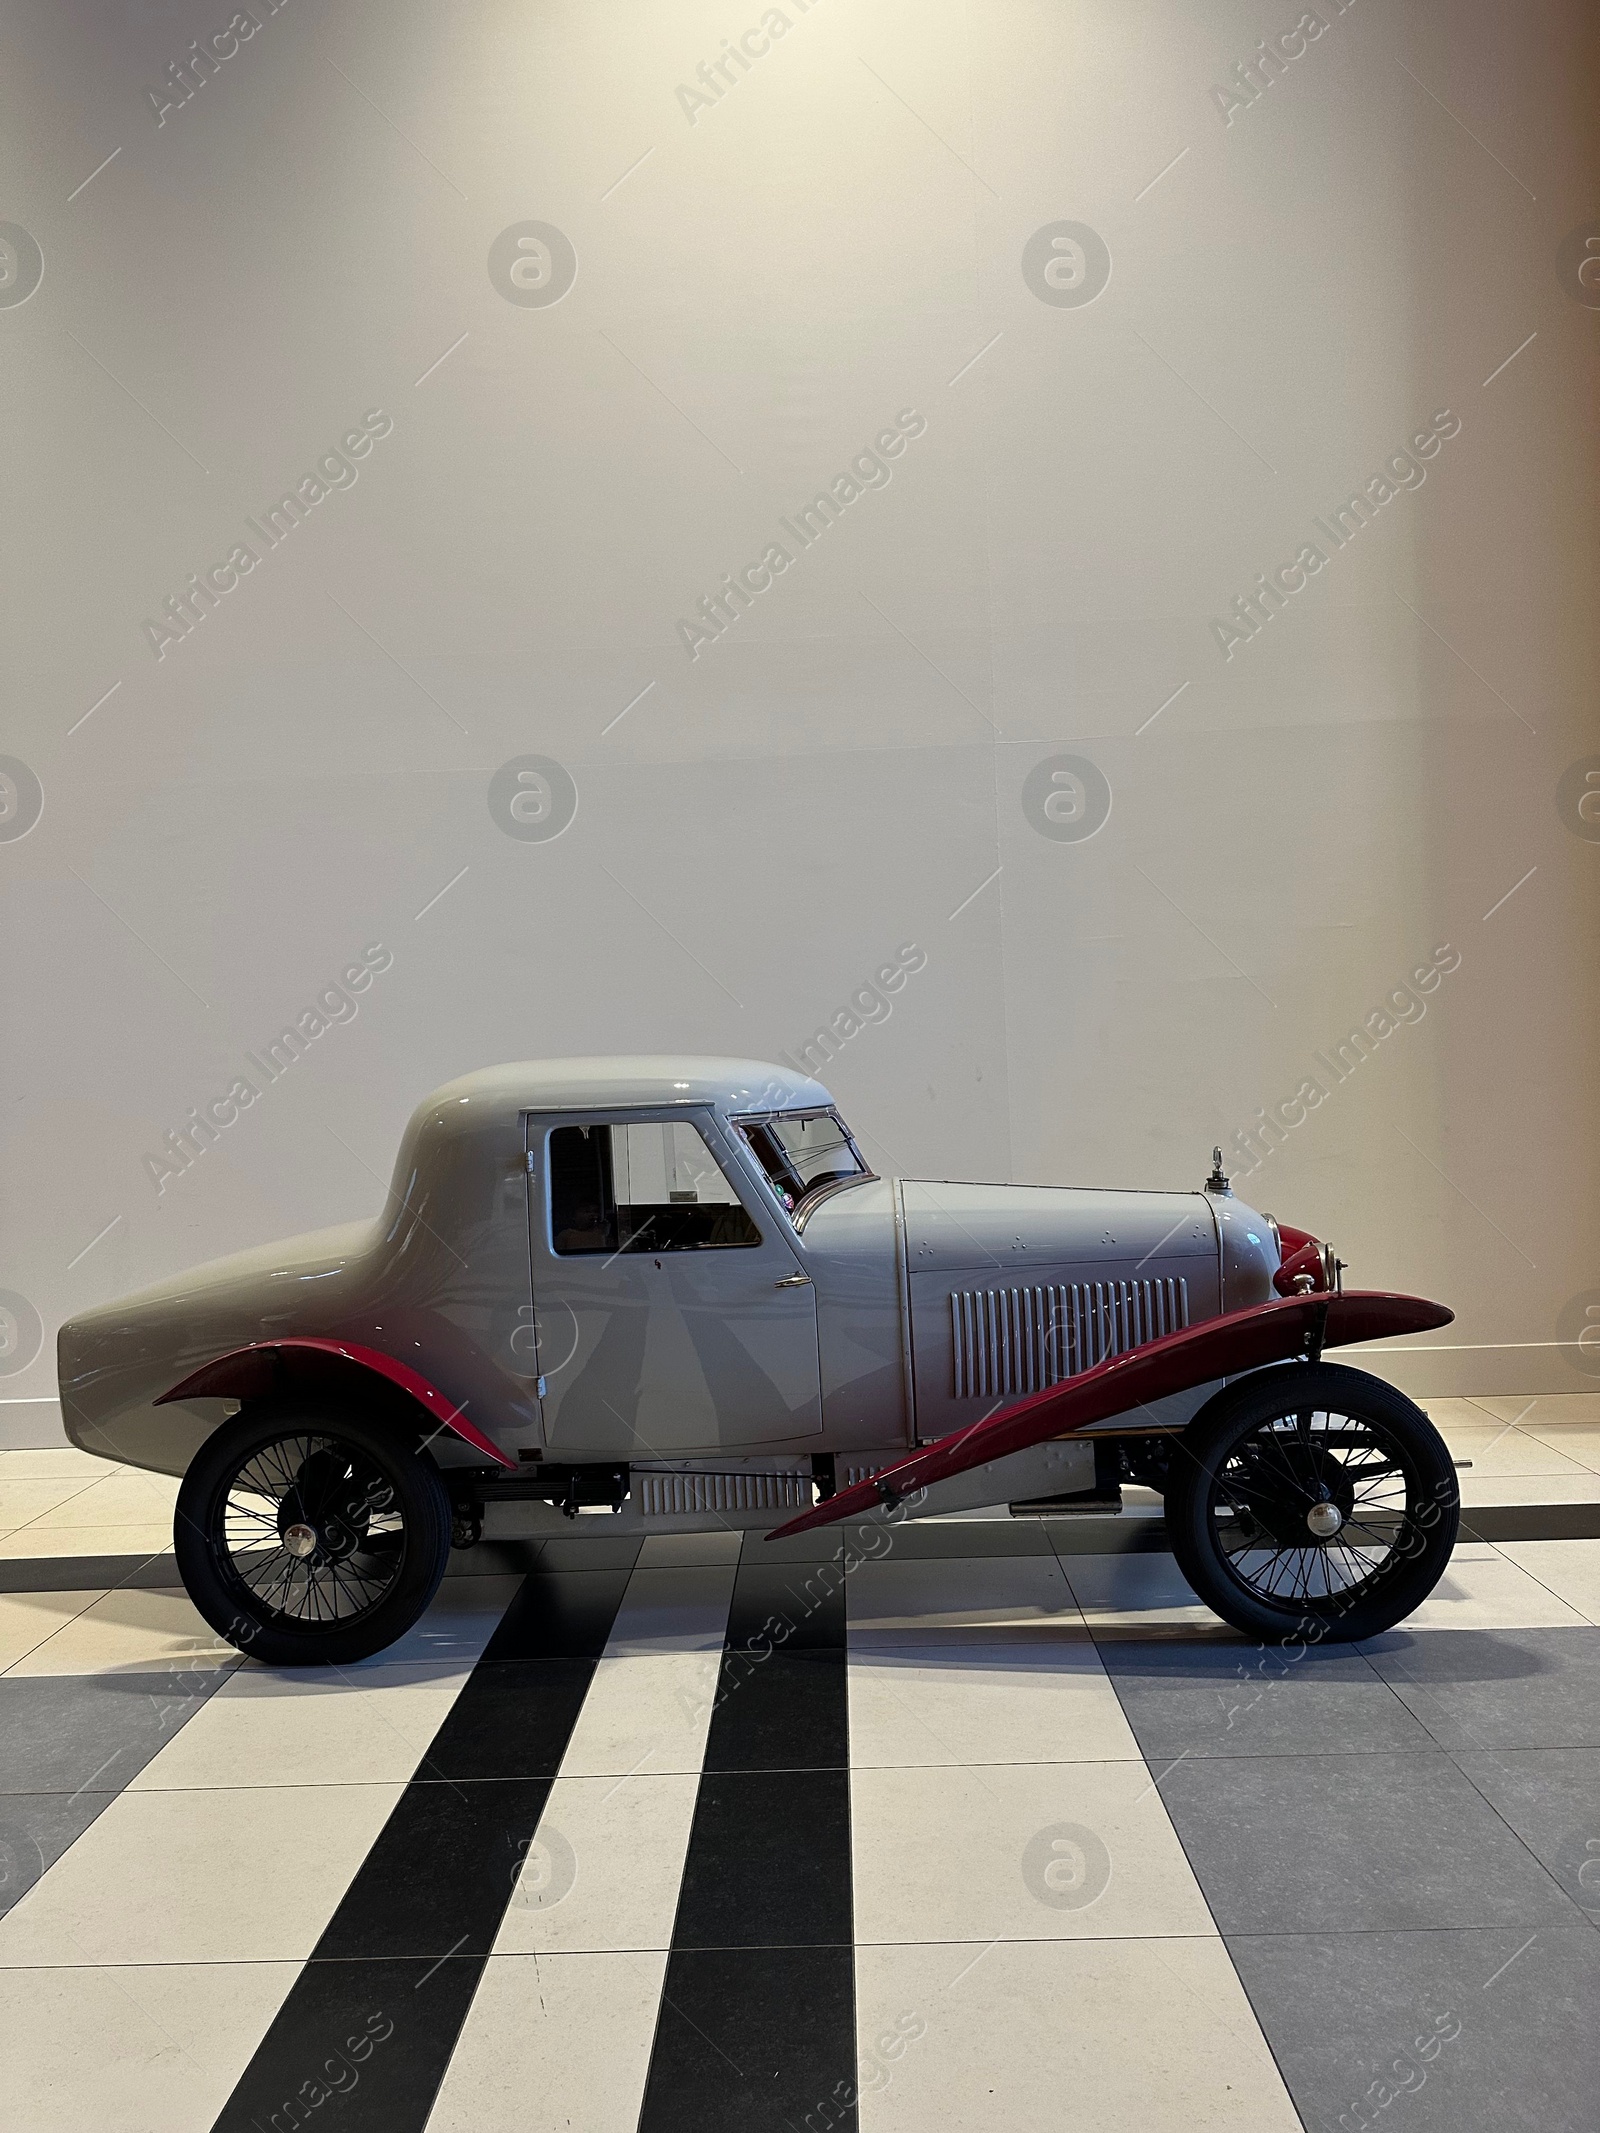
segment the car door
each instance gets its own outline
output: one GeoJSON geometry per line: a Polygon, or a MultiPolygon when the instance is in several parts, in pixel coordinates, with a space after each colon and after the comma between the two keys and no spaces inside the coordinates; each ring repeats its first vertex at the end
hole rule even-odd
{"type": "Polygon", "coordinates": [[[822,1426],[815,1294],[795,1243],[746,1177],[708,1111],[533,1114],[527,1120],[534,1304],[547,1445],[557,1454],[642,1458],[797,1446],[817,1437],[822,1426]]]}

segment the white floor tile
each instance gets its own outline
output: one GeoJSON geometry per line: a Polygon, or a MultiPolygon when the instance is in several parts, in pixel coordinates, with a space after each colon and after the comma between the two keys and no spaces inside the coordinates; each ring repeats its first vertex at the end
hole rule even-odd
{"type": "Polygon", "coordinates": [[[145,1968],[128,1966],[10,1971],[0,1998],[0,2117],[21,2133],[207,2133],[296,1977],[296,1964],[228,1963],[145,1968]]]}
{"type": "Polygon", "coordinates": [[[1079,1938],[1211,1933],[1215,1927],[1146,1766],[1123,1761],[851,1771],[851,1807],[856,1939],[860,1942],[1079,1938]]]}
{"type": "Polygon", "coordinates": [[[1298,2119],[1223,1944],[1208,1938],[1013,1945],[861,1948],[857,1958],[857,1991],[862,2133],[992,2133],[1001,2128],[1080,2128],[1109,2133],[1300,2133],[1298,2119]]]}
{"type": "Polygon", "coordinates": [[[1072,1556],[1063,1563],[1073,1593],[1087,1621],[1096,1631],[1110,1627],[1196,1631],[1206,1634],[1232,1634],[1211,1610],[1201,1603],[1169,1554],[1127,1552],[1119,1554],[1072,1556]]]}
{"type": "Polygon", "coordinates": [[[1600,1538],[1500,1543],[1498,1552],[1591,1622],[1600,1625],[1600,1538]]]}
{"type": "Polygon", "coordinates": [[[1591,1392],[1513,1396],[1476,1396],[1473,1403],[1501,1421],[1510,1421],[1520,1416],[1522,1427],[1538,1429],[1553,1423],[1573,1422],[1600,1425],[1600,1388],[1591,1392]]]}
{"type": "Polygon", "coordinates": [[[172,1525],[170,1519],[156,1524],[87,1527],[30,1525],[13,1530],[0,1543],[0,1560],[106,1556],[147,1558],[172,1552],[172,1525]]]}
{"type": "Polygon", "coordinates": [[[341,1669],[272,1670],[240,1667],[133,1781],[131,1789],[164,1791],[247,1786],[330,1785],[409,1781],[467,1677],[464,1666],[454,1668],[396,1666],[354,1675],[341,1669]]]}
{"type": "Polygon", "coordinates": [[[1480,1429],[1489,1424],[1501,1424],[1514,1420],[1517,1414],[1529,1407],[1529,1398],[1510,1404],[1505,1416],[1499,1416],[1478,1401],[1462,1397],[1424,1397],[1417,1402],[1447,1441],[1454,1432],[1460,1429],[1480,1429]]]}
{"type": "Polygon", "coordinates": [[[637,1561],[640,1568],[675,1567],[738,1563],[744,1536],[740,1530],[719,1530],[701,1533],[670,1533],[646,1535],[637,1561]]]}
{"type": "Polygon", "coordinates": [[[431,1664],[449,1673],[460,1665],[476,1662],[524,1580],[519,1574],[485,1577],[447,1577],[427,1612],[411,1630],[371,1658],[342,1667],[339,1672],[355,1679],[396,1666],[431,1664]]]}
{"type": "Polygon", "coordinates": [[[1137,1759],[1140,1753],[1088,1632],[1079,1632],[1075,1641],[1060,1638],[1047,1645],[1029,1641],[853,1648],[849,1672],[850,1757],[855,1768],[1137,1759]]]}
{"type": "Polygon", "coordinates": [[[0,1922],[0,1969],[108,1964],[266,1962],[306,1958],[400,1794],[398,1783],[305,1788],[122,1792],[0,1922]]]}
{"type": "Polygon", "coordinates": [[[1408,1631],[1443,1629],[1509,1629],[1582,1626],[1587,1618],[1558,1597],[1498,1548],[1489,1553],[1458,1548],[1439,1585],[1402,1626],[1408,1631]]]}
{"type": "Polygon", "coordinates": [[[1443,1433],[1453,1457],[1471,1461],[1470,1475],[1479,1481],[1504,1476],[1583,1476],[1587,1471],[1581,1463],[1524,1428],[1515,1428],[1489,1421],[1481,1426],[1447,1428],[1443,1433]]]}
{"type": "Polygon", "coordinates": [[[427,2133],[621,2133],[635,2133],[648,2070],[666,1962],[664,1952],[623,1954],[495,1955],[487,1964],[430,2118],[427,2133]]]}
{"type": "Polygon", "coordinates": [[[698,1774],[622,1778],[557,1778],[495,1942],[496,1954],[596,1952],[669,1948],[699,1781],[698,1774]]]}
{"type": "Polygon", "coordinates": [[[1581,1464],[1591,1473],[1600,1474],[1600,1423],[1558,1422],[1547,1425],[1529,1426],[1528,1433],[1547,1445],[1581,1464]]]}
{"type": "Polygon", "coordinates": [[[721,1651],[735,1578],[733,1564],[676,1567],[640,1564],[630,1577],[606,1647],[610,1654],[721,1651]]]}
{"type": "Polygon", "coordinates": [[[0,1524],[10,1529],[22,1527],[66,1505],[74,1498],[87,1494],[97,1485],[91,1476],[9,1479],[0,1474],[0,1524]]]}
{"type": "Polygon", "coordinates": [[[1570,1462],[1570,1471],[1550,1474],[1497,1474],[1462,1471],[1458,1476],[1462,1506],[1467,1509],[1534,1504],[1595,1503],[1600,1500],[1600,1475],[1570,1462]]]}
{"type": "Polygon", "coordinates": [[[70,1479],[80,1477],[87,1483],[111,1474],[138,1471],[93,1456],[64,1443],[60,1447],[0,1450],[0,1484],[16,1479],[31,1478],[70,1479]]]}
{"type": "Polygon", "coordinates": [[[851,1640],[887,1645],[899,1641],[916,1642],[929,1631],[958,1632],[943,1641],[964,1641],[998,1628],[1082,1632],[1082,1619],[1066,1580],[1053,1556],[912,1561],[891,1559],[864,1563],[847,1579],[846,1594],[851,1640]]]}
{"type": "Polygon", "coordinates": [[[609,1654],[600,1661],[561,1767],[566,1775],[616,1777],[634,1772],[699,1772],[720,1669],[720,1646],[715,1650],[609,1654]]]}
{"type": "Polygon", "coordinates": [[[8,1669],[12,1675],[55,1675],[137,1671],[148,1672],[188,1667],[208,1668],[239,1664],[240,1654],[212,1631],[181,1590],[121,1588],[99,1597],[8,1669]]]}
{"type": "Polygon", "coordinates": [[[169,1533],[180,1482],[171,1477],[130,1471],[111,1472],[78,1490],[34,1519],[34,1526],[47,1530],[81,1527],[133,1527],[164,1526],[169,1533]]]}
{"type": "Polygon", "coordinates": [[[0,1595],[0,1674],[5,1673],[105,1595],[101,1590],[47,1591],[0,1595]]]}

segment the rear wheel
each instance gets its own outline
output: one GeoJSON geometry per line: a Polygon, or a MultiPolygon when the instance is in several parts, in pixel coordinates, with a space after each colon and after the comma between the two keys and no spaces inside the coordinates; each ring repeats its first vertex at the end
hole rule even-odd
{"type": "Polygon", "coordinates": [[[1449,1561],[1459,1522],[1459,1493],[1451,1455],[1425,1414],[1396,1389],[1360,1371],[1315,1363],[1248,1377],[1218,1396],[1174,1445],[1166,1494],[1166,1522],[1177,1564],[1202,1600],[1246,1635],[1267,1640],[1353,1641],[1380,1634],[1407,1616],[1431,1592],[1449,1561]]]}
{"type": "Polygon", "coordinates": [[[177,1499],[174,1540],[178,1568],[194,1605],[219,1633],[251,1656],[276,1665],[349,1663],[386,1647],[415,1623],[433,1598],[449,1556],[451,1507],[439,1473],[380,1413],[326,1401],[289,1396],[249,1406],[207,1440],[188,1469],[177,1499]]]}

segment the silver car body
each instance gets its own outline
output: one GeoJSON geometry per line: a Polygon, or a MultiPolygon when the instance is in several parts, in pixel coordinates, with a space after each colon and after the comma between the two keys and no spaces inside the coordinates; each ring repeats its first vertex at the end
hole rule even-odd
{"type": "MultiPolygon", "coordinates": [[[[68,1322],[58,1340],[62,1407],[69,1438],[90,1452],[177,1475],[237,1400],[163,1397],[198,1369],[235,1351],[311,1337],[377,1351],[420,1373],[511,1462],[628,1460],[636,1474],[630,1518],[752,1515],[810,1496],[810,1459],[833,1454],[841,1482],[1154,1335],[1272,1298],[1281,1255],[1274,1225],[1223,1191],[1153,1192],[887,1179],[867,1173],[789,1205],[754,1151],[752,1123],[834,1108],[820,1082],[764,1061],[652,1057],[513,1064],[470,1074],[435,1092],[410,1118],[381,1216],[237,1253],[68,1322]],[[591,1210],[555,1209],[552,1178],[611,1128],[614,1164],[650,1165],[663,1228],[604,1249],[591,1210]],[[655,1245],[679,1211],[718,1244],[655,1245]]],[[[1092,1446],[1042,1446],[966,1483],[965,1501],[1090,1485],[1092,1446]]],[[[1105,1428],[1180,1427],[1214,1388],[1207,1384],[1105,1428]]],[[[446,1430],[429,1447],[441,1466],[482,1464],[482,1453],[446,1430]]]]}

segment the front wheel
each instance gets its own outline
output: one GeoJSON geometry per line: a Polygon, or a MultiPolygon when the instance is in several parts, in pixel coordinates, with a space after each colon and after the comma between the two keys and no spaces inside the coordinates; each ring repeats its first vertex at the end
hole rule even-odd
{"type": "Polygon", "coordinates": [[[176,1561],[190,1598],[211,1626],[245,1653],[275,1665],[350,1663],[388,1646],[414,1624],[432,1599],[447,1564],[451,1537],[451,1507],[439,1472],[375,1411],[312,1398],[285,1397],[252,1404],[211,1436],[191,1463],[177,1497],[174,1533],[176,1561]]]}
{"type": "Polygon", "coordinates": [[[1318,1363],[1247,1376],[1218,1396],[1174,1444],[1165,1499],[1168,1534],[1179,1567],[1202,1601],[1243,1633],[1264,1640],[1358,1641],[1394,1627],[1432,1591],[1448,1563],[1459,1524],[1459,1490],[1449,1451],[1425,1414],[1394,1387],[1355,1369],[1318,1363]]]}

